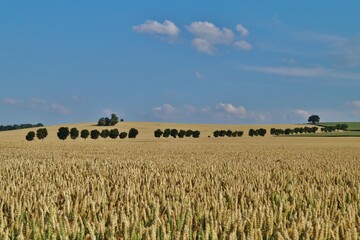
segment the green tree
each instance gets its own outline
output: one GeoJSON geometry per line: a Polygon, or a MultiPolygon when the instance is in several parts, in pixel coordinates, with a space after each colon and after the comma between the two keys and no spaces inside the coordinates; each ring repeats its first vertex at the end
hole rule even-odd
{"type": "Polygon", "coordinates": [[[77,128],[73,127],[75,128],[71,128],[70,133],[71,140],[72,139],[74,140],[79,137],[79,130],[78,132],[77,128]]]}
{"type": "Polygon", "coordinates": [[[163,137],[168,138],[170,135],[171,131],[168,127],[167,129],[165,129],[163,133],[163,137]]]}
{"type": "Polygon", "coordinates": [[[213,132],[213,135],[215,138],[219,137],[219,130],[217,130],[213,132]]]}
{"type": "Polygon", "coordinates": [[[250,129],[248,133],[249,136],[252,137],[254,136],[255,132],[255,130],[254,129],[250,129]]]}
{"type": "Polygon", "coordinates": [[[106,122],[105,118],[100,118],[97,125],[100,126],[106,126],[106,122]]]}
{"type": "Polygon", "coordinates": [[[105,129],[101,131],[100,136],[105,139],[109,137],[110,131],[107,129],[105,129]]]}
{"type": "Polygon", "coordinates": [[[178,134],[179,139],[180,138],[184,138],[185,134],[186,136],[186,131],[184,130],[180,130],[178,134]]]}
{"type": "Polygon", "coordinates": [[[125,132],[121,132],[119,136],[121,140],[122,139],[125,139],[126,138],[128,134],[125,132]]]}
{"type": "Polygon", "coordinates": [[[89,136],[90,134],[89,130],[85,129],[81,131],[80,133],[81,139],[82,137],[85,141],[89,136]]]}
{"type": "Polygon", "coordinates": [[[131,138],[136,138],[138,134],[139,133],[137,129],[133,128],[132,127],[129,131],[128,137],[131,138]]]}
{"type": "Polygon", "coordinates": [[[160,138],[162,135],[163,133],[160,129],[156,129],[158,130],[154,131],[154,135],[156,138],[160,138]]]}
{"type": "Polygon", "coordinates": [[[320,121],[320,117],[317,115],[312,115],[308,118],[308,122],[314,124],[318,124],[320,121]]]}
{"type": "Polygon", "coordinates": [[[60,140],[64,140],[69,136],[70,132],[68,127],[60,127],[58,130],[57,135],[60,140]]]}
{"type": "Polygon", "coordinates": [[[192,134],[193,138],[199,138],[200,136],[200,131],[196,130],[195,131],[194,130],[192,134]]]}
{"type": "Polygon", "coordinates": [[[119,118],[116,116],[117,115],[113,113],[111,114],[110,125],[113,126],[119,122],[119,118]]]}
{"type": "Polygon", "coordinates": [[[185,137],[186,136],[187,137],[191,137],[193,135],[193,131],[191,130],[187,130],[186,133],[185,137]]]}
{"type": "Polygon", "coordinates": [[[341,124],[341,130],[346,131],[348,129],[348,125],[346,124],[341,124]]]}
{"type": "Polygon", "coordinates": [[[28,134],[26,136],[26,140],[29,141],[33,141],[35,137],[35,132],[33,131],[32,131],[28,132],[28,134]]]}
{"type": "Polygon", "coordinates": [[[43,140],[44,139],[48,136],[48,132],[46,128],[40,128],[39,130],[38,128],[36,135],[39,140],[43,140]]]}
{"type": "Polygon", "coordinates": [[[119,135],[119,130],[117,129],[112,129],[111,131],[110,129],[109,137],[112,139],[116,139],[119,135]]]}
{"type": "Polygon", "coordinates": [[[93,130],[90,132],[90,136],[92,140],[93,138],[95,140],[99,138],[100,134],[101,133],[97,130],[93,130]]]}
{"type": "Polygon", "coordinates": [[[171,129],[170,134],[173,138],[176,138],[178,134],[178,130],[176,129],[171,129]]]}

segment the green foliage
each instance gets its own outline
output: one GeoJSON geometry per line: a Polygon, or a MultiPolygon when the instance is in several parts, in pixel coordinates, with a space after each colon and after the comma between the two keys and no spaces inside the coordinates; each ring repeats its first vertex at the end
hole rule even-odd
{"type": "Polygon", "coordinates": [[[39,140],[43,140],[44,139],[48,136],[48,132],[46,128],[41,128],[37,130],[36,135],[39,140]]]}
{"type": "Polygon", "coordinates": [[[95,140],[99,138],[100,134],[101,133],[97,130],[93,130],[90,132],[90,136],[92,140],[93,138],[95,140]]]}
{"type": "Polygon", "coordinates": [[[72,139],[74,140],[79,137],[79,130],[76,129],[78,128],[73,127],[75,128],[71,128],[70,133],[71,140],[72,139]]]}
{"type": "Polygon", "coordinates": [[[68,135],[69,137],[70,132],[68,127],[60,127],[58,130],[57,135],[60,140],[64,140],[67,139],[68,135]]]}
{"type": "Polygon", "coordinates": [[[37,123],[39,124],[22,124],[6,125],[7,126],[0,125],[0,131],[4,131],[13,130],[23,129],[37,127],[41,127],[45,126],[41,123],[37,123]]]}
{"type": "Polygon", "coordinates": [[[131,138],[136,138],[138,134],[139,133],[137,129],[133,128],[132,127],[129,131],[128,137],[131,138]]]}
{"type": "Polygon", "coordinates": [[[101,131],[100,136],[105,139],[109,137],[110,131],[107,129],[105,129],[101,131]]]}
{"type": "Polygon", "coordinates": [[[28,134],[26,136],[26,140],[29,141],[33,141],[35,137],[35,132],[33,131],[32,131],[28,132],[28,134]]]}
{"type": "Polygon", "coordinates": [[[191,130],[187,130],[186,133],[185,137],[186,136],[187,137],[191,137],[193,135],[193,131],[191,130]]]}
{"type": "Polygon", "coordinates": [[[158,130],[154,131],[154,135],[156,138],[160,138],[162,135],[163,133],[160,129],[156,129],[158,130]]]}
{"type": "Polygon", "coordinates": [[[168,127],[167,129],[165,129],[163,133],[163,137],[168,138],[170,135],[171,131],[168,127]]]}
{"type": "Polygon", "coordinates": [[[176,129],[171,129],[170,131],[170,135],[174,138],[176,138],[178,134],[178,130],[176,129]]]}
{"type": "MultiPolygon", "coordinates": [[[[106,117],[104,118],[105,117],[100,118],[97,125],[100,126],[113,126],[119,122],[119,119],[116,114],[112,113],[111,116],[111,118],[106,117]]],[[[121,119],[122,121],[124,120],[122,119],[121,119]]]]}
{"type": "Polygon", "coordinates": [[[119,135],[119,130],[117,129],[112,129],[111,131],[110,129],[109,136],[111,139],[116,139],[119,135]]]}
{"type": "Polygon", "coordinates": [[[121,132],[119,136],[121,140],[122,139],[125,139],[126,138],[128,134],[125,132],[121,132]]]}
{"type": "Polygon", "coordinates": [[[320,122],[320,117],[317,115],[312,115],[308,118],[308,122],[314,124],[316,124],[320,122]]]}
{"type": "Polygon", "coordinates": [[[194,133],[192,134],[193,138],[199,138],[200,136],[200,131],[196,130],[192,132],[194,133]]]}
{"type": "Polygon", "coordinates": [[[184,138],[185,134],[186,136],[186,131],[184,130],[180,130],[178,133],[178,137],[180,138],[184,138]]]}
{"type": "Polygon", "coordinates": [[[81,131],[80,134],[81,138],[85,139],[85,140],[89,137],[90,133],[89,130],[85,129],[81,131]]]}

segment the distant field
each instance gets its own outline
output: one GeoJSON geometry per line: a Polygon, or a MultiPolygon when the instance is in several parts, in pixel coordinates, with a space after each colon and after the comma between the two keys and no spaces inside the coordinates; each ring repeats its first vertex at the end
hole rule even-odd
{"type": "Polygon", "coordinates": [[[335,132],[327,133],[319,132],[315,134],[302,134],[286,135],[282,135],[278,137],[360,137],[360,131],[346,131],[344,132],[335,132]]]}
{"type": "Polygon", "coordinates": [[[336,126],[338,124],[347,124],[348,126],[348,130],[351,131],[360,131],[360,122],[322,122],[317,125],[322,126],[336,126]]]}

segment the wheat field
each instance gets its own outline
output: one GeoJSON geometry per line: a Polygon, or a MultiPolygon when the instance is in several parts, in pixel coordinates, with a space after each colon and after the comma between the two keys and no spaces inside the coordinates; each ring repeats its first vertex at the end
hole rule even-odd
{"type": "MultiPolygon", "coordinates": [[[[43,141],[25,142],[24,137],[28,130],[0,133],[0,239],[292,239],[360,239],[360,138],[322,138],[251,137],[215,139],[206,137],[214,129],[246,130],[249,126],[225,126],[188,125],[182,127],[202,130],[201,139],[155,139],[151,137],[152,131],[166,126],[159,124],[138,124],[139,138],[122,140],[56,140],[57,126],[50,128],[49,137],[43,141]]],[[[75,126],[91,129],[89,123],[75,126]]],[[[117,128],[128,129],[131,123],[126,124],[117,128]]]]}

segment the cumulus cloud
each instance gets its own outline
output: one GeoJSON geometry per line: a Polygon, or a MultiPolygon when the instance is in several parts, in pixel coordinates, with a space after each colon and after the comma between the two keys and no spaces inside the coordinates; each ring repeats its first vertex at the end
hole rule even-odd
{"type": "Polygon", "coordinates": [[[236,41],[234,44],[235,48],[239,49],[240,50],[250,50],[252,49],[252,45],[246,41],[242,40],[240,41],[236,41]]]}
{"type": "Polygon", "coordinates": [[[176,108],[170,104],[167,103],[157,107],[152,108],[152,116],[158,119],[165,120],[173,119],[173,118],[177,116],[177,115],[180,111],[176,108]]]}
{"type": "Polygon", "coordinates": [[[240,24],[239,23],[236,27],[236,28],[240,33],[242,36],[248,36],[249,34],[249,30],[242,25],[240,24]]]}
{"type": "Polygon", "coordinates": [[[166,20],[162,23],[152,20],[146,20],[143,24],[135,26],[132,27],[133,31],[140,33],[145,33],[160,36],[166,37],[168,41],[172,41],[176,39],[180,33],[180,29],[171,21],[170,20],[166,20]]]}
{"type": "Polygon", "coordinates": [[[351,101],[353,102],[348,102],[347,104],[353,107],[358,108],[360,109],[360,101],[351,101]]]}
{"type": "Polygon", "coordinates": [[[189,26],[186,27],[189,32],[193,34],[195,38],[193,39],[192,43],[195,48],[199,51],[204,52],[209,54],[213,54],[215,49],[215,45],[227,45],[231,44],[234,38],[234,34],[232,30],[227,28],[223,28],[221,29],[212,23],[208,22],[204,22],[198,21],[199,22],[194,22],[189,26]]]}
{"type": "Polygon", "coordinates": [[[226,115],[231,116],[233,116],[239,118],[246,118],[247,116],[247,110],[242,106],[237,107],[233,105],[230,103],[219,103],[216,107],[216,109],[223,111],[226,115]]]}

